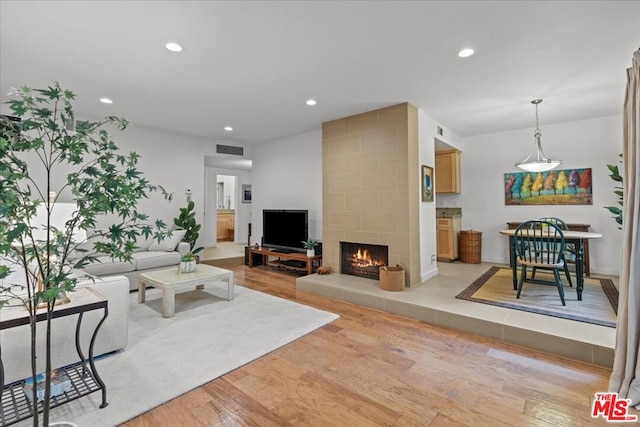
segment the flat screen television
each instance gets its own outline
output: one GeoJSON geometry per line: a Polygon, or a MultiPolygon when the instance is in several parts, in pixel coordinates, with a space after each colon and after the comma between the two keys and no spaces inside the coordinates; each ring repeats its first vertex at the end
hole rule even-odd
{"type": "Polygon", "coordinates": [[[302,251],[304,250],[302,241],[308,240],[308,210],[263,210],[263,246],[279,249],[302,251]]]}

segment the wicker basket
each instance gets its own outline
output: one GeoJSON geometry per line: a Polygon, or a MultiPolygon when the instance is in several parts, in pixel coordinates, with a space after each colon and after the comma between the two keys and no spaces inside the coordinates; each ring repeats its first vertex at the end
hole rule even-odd
{"type": "Polygon", "coordinates": [[[381,289],[388,291],[400,291],[404,290],[405,286],[405,270],[404,265],[398,264],[394,267],[386,266],[380,267],[379,274],[380,272],[380,285],[381,289]]]}
{"type": "Polygon", "coordinates": [[[466,263],[479,264],[481,261],[482,233],[477,231],[469,230],[462,230],[459,234],[459,258],[461,262],[466,263]]]}

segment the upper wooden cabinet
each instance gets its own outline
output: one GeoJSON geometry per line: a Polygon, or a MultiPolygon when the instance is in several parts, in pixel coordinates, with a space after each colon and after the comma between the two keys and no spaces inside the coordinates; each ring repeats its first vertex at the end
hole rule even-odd
{"type": "Polygon", "coordinates": [[[440,151],[435,153],[435,193],[452,193],[456,194],[460,193],[460,150],[448,150],[446,151],[440,151]]]}

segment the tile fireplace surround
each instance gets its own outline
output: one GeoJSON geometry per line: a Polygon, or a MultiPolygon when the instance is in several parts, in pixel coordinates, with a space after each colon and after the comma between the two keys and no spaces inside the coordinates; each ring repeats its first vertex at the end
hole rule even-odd
{"type": "Polygon", "coordinates": [[[410,285],[420,282],[422,275],[421,269],[419,216],[420,200],[418,121],[417,107],[404,103],[323,123],[322,130],[322,170],[323,182],[322,221],[323,265],[329,267],[334,271],[340,271],[340,241],[346,241],[388,246],[388,265],[402,264],[406,270],[406,282],[410,285]]]}
{"type": "MultiPolygon", "coordinates": [[[[439,275],[429,280],[407,288],[403,291],[395,292],[381,290],[378,281],[343,274],[311,275],[297,278],[295,287],[299,290],[415,319],[430,324],[483,336],[505,342],[603,366],[612,367],[616,329],[546,316],[457,299],[454,297],[494,264],[468,264],[454,262],[438,264],[439,275]]],[[[603,276],[611,279],[617,282],[617,276],[603,276]]]]}

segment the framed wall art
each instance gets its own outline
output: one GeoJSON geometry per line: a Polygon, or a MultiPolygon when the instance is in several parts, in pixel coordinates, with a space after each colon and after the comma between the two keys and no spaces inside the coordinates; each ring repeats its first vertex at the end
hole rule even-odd
{"type": "Polygon", "coordinates": [[[434,184],[433,177],[433,168],[428,166],[422,165],[422,202],[433,202],[434,193],[434,189],[433,184],[434,184]]]}
{"type": "Polygon", "coordinates": [[[242,203],[251,203],[252,197],[252,190],[251,185],[247,184],[242,184],[241,191],[242,189],[242,203]]]}
{"type": "Polygon", "coordinates": [[[505,205],[592,205],[592,180],[591,168],[553,170],[542,172],[516,172],[504,174],[504,183],[505,205]]]}

